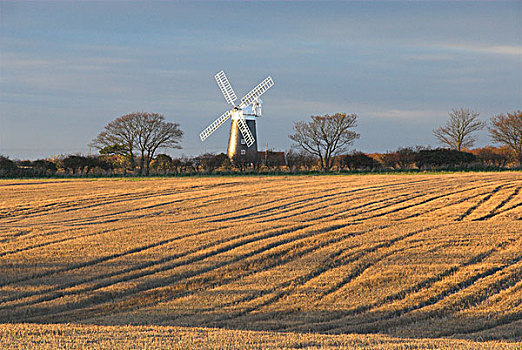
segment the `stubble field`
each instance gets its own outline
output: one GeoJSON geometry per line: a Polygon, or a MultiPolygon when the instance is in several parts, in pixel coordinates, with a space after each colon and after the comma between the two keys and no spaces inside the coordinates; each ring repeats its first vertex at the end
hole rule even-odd
{"type": "Polygon", "coordinates": [[[522,337],[522,174],[518,172],[412,175],[229,177],[145,179],[0,180],[0,322],[0,347],[94,347],[131,348],[135,347],[198,348],[214,347],[289,348],[351,347],[389,349],[416,348],[477,348],[520,349],[522,337]]]}

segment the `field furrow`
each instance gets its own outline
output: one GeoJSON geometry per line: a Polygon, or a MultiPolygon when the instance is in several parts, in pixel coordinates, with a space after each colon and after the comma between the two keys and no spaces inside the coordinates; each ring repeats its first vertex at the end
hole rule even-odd
{"type": "Polygon", "coordinates": [[[131,179],[0,181],[0,319],[4,322],[58,323],[206,327],[247,330],[377,334],[402,337],[463,337],[522,341],[519,329],[522,319],[522,173],[516,172],[451,174],[162,178],[137,180],[131,179]]]}

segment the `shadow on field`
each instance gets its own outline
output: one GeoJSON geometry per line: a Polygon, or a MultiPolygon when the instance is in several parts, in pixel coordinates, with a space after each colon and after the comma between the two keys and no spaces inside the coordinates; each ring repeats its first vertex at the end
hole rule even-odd
{"type": "MultiPolygon", "coordinates": [[[[0,323],[34,323],[38,324],[59,323],[78,323],[96,325],[122,326],[127,325],[197,327],[220,328],[224,329],[331,334],[382,334],[402,338],[454,338],[481,341],[495,340],[513,342],[522,342],[522,312],[516,311],[495,314],[490,312],[466,316],[453,311],[440,311],[418,310],[414,311],[364,312],[357,314],[352,311],[343,310],[335,311],[290,311],[286,309],[278,312],[264,312],[249,310],[244,306],[231,307],[229,312],[216,312],[216,308],[207,308],[203,305],[189,302],[185,305],[179,303],[175,306],[156,304],[143,307],[135,303],[124,308],[118,307],[111,308],[110,295],[96,295],[96,301],[106,305],[102,308],[92,308],[79,302],[72,309],[63,305],[55,307],[46,306],[44,301],[37,306],[29,303],[20,304],[14,308],[9,308],[7,303],[0,303],[0,323]]],[[[2,299],[9,294],[2,292],[2,299]]]]}
{"type": "MultiPolygon", "coordinates": [[[[494,273],[500,267],[491,267],[445,291],[440,291],[426,299],[414,302],[402,293],[390,294],[379,302],[363,304],[348,310],[328,311],[302,301],[297,305],[287,301],[287,294],[275,289],[215,289],[217,281],[222,282],[225,277],[218,275],[188,282],[172,284],[173,276],[149,279],[141,285],[134,282],[134,278],[145,277],[150,274],[142,270],[143,264],[150,265],[147,258],[127,265],[104,260],[100,269],[82,273],[83,264],[38,264],[38,270],[31,264],[11,264],[10,268],[21,273],[3,273],[0,279],[0,323],[81,323],[97,325],[143,325],[221,328],[225,329],[288,332],[307,332],[327,334],[383,334],[396,337],[411,338],[458,338],[479,341],[495,340],[510,341],[522,341],[522,313],[520,309],[520,296],[515,288],[511,296],[510,307],[496,313],[489,308],[481,312],[479,306],[493,294],[493,289],[489,288],[484,293],[466,294],[459,298],[460,304],[452,304],[445,298],[462,288],[472,285],[478,277],[494,273]],[[267,308],[278,311],[266,312],[267,308]],[[123,270],[129,273],[120,276],[123,270]]],[[[516,286],[520,279],[516,272],[497,280],[495,293],[516,286]]],[[[212,265],[193,265],[193,269],[213,269],[212,265]]],[[[181,275],[188,277],[195,272],[189,268],[181,275]]],[[[167,267],[154,273],[168,271],[167,267]]],[[[309,300],[301,294],[302,300],[309,300]]]]}
{"type": "Polygon", "coordinates": [[[367,313],[360,315],[350,315],[345,311],[331,312],[290,312],[286,311],[278,312],[245,314],[236,312],[224,313],[204,313],[198,314],[197,310],[183,310],[177,310],[171,313],[166,309],[157,310],[138,310],[124,314],[98,317],[84,320],[77,319],[73,322],[101,325],[143,325],[220,328],[234,330],[244,330],[315,333],[328,334],[383,334],[395,337],[406,338],[453,338],[480,341],[495,340],[513,342],[522,342],[522,312],[514,312],[503,315],[486,314],[466,317],[453,314],[435,316],[432,312],[418,312],[413,316],[402,316],[390,317],[390,313],[367,313]]]}

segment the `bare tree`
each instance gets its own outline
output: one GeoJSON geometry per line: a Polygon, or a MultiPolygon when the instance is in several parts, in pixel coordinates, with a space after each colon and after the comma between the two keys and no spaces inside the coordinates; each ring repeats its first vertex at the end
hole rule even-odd
{"type": "Polygon", "coordinates": [[[472,134],[477,131],[483,129],[486,123],[478,120],[479,113],[462,108],[460,109],[454,109],[449,113],[450,119],[446,122],[445,126],[440,127],[437,129],[433,130],[434,135],[442,144],[446,144],[452,149],[460,151],[464,148],[468,148],[472,146],[476,140],[472,134]]]}
{"type": "Polygon", "coordinates": [[[140,161],[139,168],[141,174],[149,175],[150,164],[156,152],[159,148],[181,148],[179,144],[183,134],[179,127],[179,124],[165,121],[163,115],[155,113],[141,112],[137,112],[122,116],[107,125],[104,131],[99,134],[93,141],[91,145],[101,150],[107,150],[107,147],[117,149],[120,153],[124,154],[129,158],[132,170],[135,166],[135,151],[139,152],[140,156],[140,161]]]}
{"type": "Polygon", "coordinates": [[[501,143],[509,147],[516,155],[519,165],[522,165],[522,111],[519,110],[512,113],[507,113],[507,116],[502,114],[495,116],[491,118],[491,127],[488,127],[491,139],[497,143],[501,143]]]}
{"type": "Polygon", "coordinates": [[[182,137],[183,133],[179,128],[179,124],[170,122],[165,122],[162,114],[141,112],[137,113],[137,146],[141,154],[140,163],[140,168],[142,175],[145,168],[145,174],[149,175],[150,164],[158,148],[181,148],[179,144],[182,137]]]}
{"type": "Polygon", "coordinates": [[[289,136],[300,148],[312,155],[319,157],[321,168],[325,171],[329,171],[333,164],[334,158],[337,154],[345,152],[347,146],[351,145],[360,135],[350,129],[356,126],[357,114],[348,115],[345,113],[337,113],[333,115],[312,116],[312,121],[308,122],[296,122],[294,126],[294,134],[289,136]]]}
{"type": "Polygon", "coordinates": [[[101,151],[123,155],[128,158],[132,171],[135,167],[134,150],[137,137],[136,130],[136,117],[132,114],[127,114],[116,119],[105,126],[105,130],[100,133],[91,143],[90,146],[94,147],[101,151]]]}

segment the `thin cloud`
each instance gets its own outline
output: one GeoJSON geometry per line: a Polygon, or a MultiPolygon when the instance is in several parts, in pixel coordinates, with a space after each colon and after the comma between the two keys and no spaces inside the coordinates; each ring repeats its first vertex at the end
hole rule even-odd
{"type": "Polygon", "coordinates": [[[313,114],[331,114],[339,112],[351,113],[355,113],[361,118],[369,117],[376,118],[393,119],[402,120],[415,119],[419,120],[424,119],[432,119],[435,117],[447,117],[447,111],[436,109],[416,109],[398,108],[392,109],[382,105],[374,105],[359,103],[330,103],[326,101],[318,101],[287,98],[285,99],[276,99],[275,103],[278,107],[278,111],[284,111],[286,110],[294,112],[303,111],[303,120],[313,114]]]}
{"type": "Polygon", "coordinates": [[[115,65],[134,62],[134,59],[123,57],[94,57],[72,58],[67,59],[49,58],[42,58],[36,59],[27,57],[23,55],[10,53],[2,53],[2,65],[6,66],[10,68],[15,68],[19,67],[24,68],[29,67],[42,68],[46,68],[49,66],[54,66],[66,64],[83,64],[87,65],[91,64],[102,65],[115,65]]]}
{"type": "Polygon", "coordinates": [[[468,44],[442,44],[430,47],[437,50],[451,51],[464,52],[475,53],[479,53],[492,55],[511,56],[522,56],[522,46],[518,45],[498,45],[490,46],[486,45],[468,44]]]}
{"type": "Polygon", "coordinates": [[[433,53],[434,54],[428,53],[424,53],[420,54],[414,54],[406,55],[405,59],[412,61],[426,62],[433,61],[435,62],[450,61],[456,60],[458,58],[454,55],[447,54],[433,53]]]}
{"type": "Polygon", "coordinates": [[[395,119],[422,119],[424,120],[429,119],[433,119],[434,117],[445,116],[447,113],[447,111],[429,109],[425,110],[417,109],[384,109],[382,110],[368,113],[374,116],[380,118],[395,119]]]}

